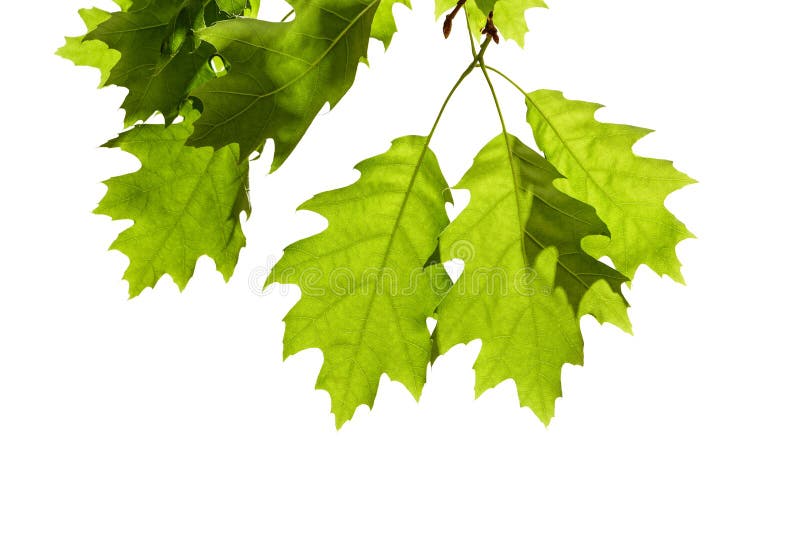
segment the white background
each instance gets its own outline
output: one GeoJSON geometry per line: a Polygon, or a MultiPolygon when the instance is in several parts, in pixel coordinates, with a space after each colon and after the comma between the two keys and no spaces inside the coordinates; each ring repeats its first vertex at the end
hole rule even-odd
{"type": "MultiPolygon", "coordinates": [[[[678,246],[688,286],[681,286],[641,268],[629,294],[635,337],[585,318],[586,365],[563,369],[565,395],[548,430],[519,405],[509,382],[473,401],[473,365],[479,342],[456,348],[436,363],[419,405],[397,383],[383,382],[373,411],[362,408],[341,431],[335,432],[327,394],[313,389],[322,354],[313,350],[281,362],[283,318],[298,293],[257,295],[251,282],[288,243],[324,228],[322,218],[293,208],[318,191],[343,186],[355,179],[354,163],[386,150],[395,136],[426,133],[442,99],[470,58],[461,21],[445,43],[427,0],[415,0],[415,12],[396,7],[401,32],[387,54],[374,45],[353,89],[333,111],[318,118],[286,166],[267,177],[265,160],[252,169],[253,214],[245,229],[249,240],[232,281],[227,286],[206,257],[183,295],[167,277],[135,300],[127,301],[126,257],[105,249],[126,224],[90,214],[105,191],[100,180],[138,167],[132,156],[96,147],[115,135],[121,124],[121,89],[95,90],[98,74],[52,55],[65,34],[80,34],[79,1],[69,0],[7,14],[3,40],[0,215],[3,247],[0,272],[0,533],[201,533],[614,532],[800,532],[798,291],[797,272],[798,134],[798,12],[791,1],[551,0],[551,9],[528,12],[531,29],[524,54],[513,43],[491,49],[486,58],[530,88],[562,89],[568,97],[605,103],[599,119],[647,126],[658,131],[636,145],[640,154],[668,158],[701,182],[670,197],[667,204],[700,238],[678,246]]],[[[457,181],[479,147],[498,132],[497,120],[481,77],[475,74],[456,97],[432,143],[450,183],[457,181]]],[[[518,94],[498,81],[511,130],[530,141],[518,94]]],[[[269,4],[267,14],[284,13],[285,7],[269,4]]]]}

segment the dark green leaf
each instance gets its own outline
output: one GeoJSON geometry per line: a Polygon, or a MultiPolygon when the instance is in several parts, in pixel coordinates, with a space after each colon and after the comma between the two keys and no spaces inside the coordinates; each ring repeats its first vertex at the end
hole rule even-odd
{"type": "Polygon", "coordinates": [[[198,87],[192,94],[202,102],[203,112],[189,141],[191,145],[220,147],[233,143],[240,145],[242,159],[262,148],[267,139],[274,139],[275,153],[271,169],[276,170],[290,154],[325,103],[335,106],[352,84],[361,58],[366,56],[372,21],[380,0],[330,0],[322,4],[301,0],[294,0],[295,20],[279,23],[248,19],[239,19],[221,22],[200,32],[200,37],[213,45],[224,58],[229,67],[226,75],[198,87]]]}

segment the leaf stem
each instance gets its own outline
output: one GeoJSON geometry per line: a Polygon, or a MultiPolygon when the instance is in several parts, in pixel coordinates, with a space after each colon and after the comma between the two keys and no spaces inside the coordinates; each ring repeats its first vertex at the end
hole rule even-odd
{"type": "Polygon", "coordinates": [[[487,48],[491,41],[488,37],[482,44],[479,51],[474,57],[473,61],[469,65],[464,71],[451,89],[444,101],[430,131],[427,137],[426,149],[429,144],[432,137],[440,121],[449,102],[456,91],[461,84],[476,67],[482,65],[483,61],[483,57],[487,48]]]}
{"type": "Polygon", "coordinates": [[[493,67],[484,65],[485,68],[499,75],[523,95],[527,104],[536,109],[545,119],[549,125],[557,134],[562,141],[564,141],[560,133],[556,130],[554,126],[545,116],[538,104],[534,102],[527,92],[523,88],[507,75],[498,69],[493,67]]]}
{"type": "Polygon", "coordinates": [[[467,34],[469,41],[471,49],[473,59],[477,58],[477,52],[474,39],[471,30],[470,25],[470,21],[466,6],[466,4],[463,9],[466,21],[467,34]]]}
{"type": "Polygon", "coordinates": [[[507,136],[507,131],[505,122],[499,102],[498,98],[495,91],[494,87],[488,74],[488,68],[485,64],[482,55],[478,58],[480,69],[483,74],[488,86],[492,96],[498,115],[501,125],[504,136],[507,136]]]}
{"type": "Polygon", "coordinates": [[[293,9],[287,13],[279,22],[282,23],[284,22],[295,13],[295,10],[293,9]]]}
{"type": "Polygon", "coordinates": [[[484,64],[485,69],[489,70],[496,73],[503,78],[521,93],[528,99],[527,94],[524,89],[508,76],[501,71],[493,67],[484,64]]]}

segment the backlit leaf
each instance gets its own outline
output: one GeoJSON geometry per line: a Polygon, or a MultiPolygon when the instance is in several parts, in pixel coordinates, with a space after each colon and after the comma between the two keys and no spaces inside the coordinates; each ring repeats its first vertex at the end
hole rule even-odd
{"type": "Polygon", "coordinates": [[[293,150],[317,114],[327,102],[334,107],[352,85],[361,58],[366,56],[372,21],[381,0],[330,0],[323,4],[302,0],[295,0],[292,4],[295,9],[295,20],[279,23],[248,19],[237,19],[218,23],[199,32],[200,37],[214,46],[229,66],[226,75],[198,87],[192,94],[202,102],[203,113],[189,142],[193,145],[219,147],[234,143],[240,146],[242,159],[262,148],[267,139],[274,139],[275,149],[272,170],[277,169],[293,150]]]}
{"type": "Polygon", "coordinates": [[[111,246],[128,256],[130,264],[125,273],[131,297],[136,296],[145,288],[154,286],[162,275],[169,274],[182,290],[194,272],[196,260],[203,255],[211,257],[226,280],[231,276],[245,241],[240,222],[240,213],[249,214],[250,208],[247,191],[249,165],[247,161],[240,163],[238,151],[233,145],[219,149],[186,147],[185,142],[199,113],[187,108],[185,120],[167,127],[160,125],[137,125],[104,146],[126,150],[141,161],[141,170],[106,180],[108,190],[95,212],[115,218],[133,220],[133,225],[121,233],[111,246]]]}
{"type": "Polygon", "coordinates": [[[556,398],[561,395],[561,369],[564,363],[582,364],[583,344],[576,314],[564,288],[557,286],[558,252],[554,246],[532,247],[528,233],[531,214],[537,203],[535,199],[536,182],[546,184],[552,180],[553,172],[540,157],[531,164],[533,152],[511,135],[501,134],[486,145],[475,158],[474,163],[456,187],[470,190],[470,203],[442,234],[440,247],[443,260],[460,259],[464,260],[464,270],[437,310],[437,346],[441,353],[458,344],[480,338],[482,345],[475,366],[477,396],[509,378],[515,382],[521,405],[531,408],[546,425],[552,419],[556,398]]]}
{"type": "Polygon", "coordinates": [[[681,222],[664,207],[664,200],[669,194],[695,181],[676,170],[669,161],[636,156],[631,148],[637,141],[648,134],[650,130],[625,125],[602,123],[595,120],[594,115],[601,105],[567,99],[558,91],[541,90],[527,94],[528,117],[537,143],[547,158],[567,180],[558,185],[567,194],[593,206],[610,231],[610,236],[595,236],[584,241],[584,248],[595,257],[608,256],[620,272],[631,279],[639,265],[647,265],[660,275],[667,275],[679,282],[683,281],[675,249],[678,242],[693,236],[681,222]]]}
{"type": "Polygon", "coordinates": [[[350,186],[317,195],[299,208],[316,211],[328,219],[329,227],[321,233],[290,245],[270,275],[268,282],[299,284],[303,297],[285,318],[284,355],[288,356],[308,348],[320,348],[325,357],[316,386],[329,392],[337,427],[349,419],[360,404],[372,406],[382,373],[404,384],[417,399],[425,382],[431,342],[425,319],[432,315],[443,291],[449,286],[449,279],[440,264],[424,268],[436,245],[438,236],[448,222],[444,204],[451,198],[435,157],[423,137],[409,136],[395,140],[388,152],[362,162],[356,167],[361,173],[359,180],[350,186]]]}

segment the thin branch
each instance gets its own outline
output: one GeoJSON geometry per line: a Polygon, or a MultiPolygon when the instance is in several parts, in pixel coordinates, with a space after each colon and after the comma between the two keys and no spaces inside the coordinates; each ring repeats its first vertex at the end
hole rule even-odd
{"type": "MultiPolygon", "coordinates": [[[[482,55],[479,59],[479,65],[482,72],[489,88],[496,108],[501,125],[502,129],[504,135],[507,136],[507,131],[505,122],[496,92],[489,76],[487,68],[483,60],[482,55]]],[[[487,35],[487,41],[491,38],[487,35]]]]}
{"type": "Polygon", "coordinates": [[[468,38],[470,43],[471,50],[473,58],[477,58],[477,50],[475,45],[475,41],[473,37],[470,25],[470,21],[466,6],[464,8],[464,13],[466,21],[466,25],[468,38]]]}
{"type": "Polygon", "coordinates": [[[456,91],[461,84],[473,70],[483,62],[483,56],[491,40],[488,36],[487,38],[481,46],[480,51],[475,56],[473,60],[461,75],[456,82],[445,99],[435,120],[427,139],[426,148],[430,141],[430,140],[442,117],[446,107],[456,91]]]}
{"type": "Polygon", "coordinates": [[[512,79],[501,71],[493,67],[486,65],[484,65],[486,69],[496,73],[503,78],[521,93],[526,96],[526,99],[528,99],[526,91],[512,79]]]}

